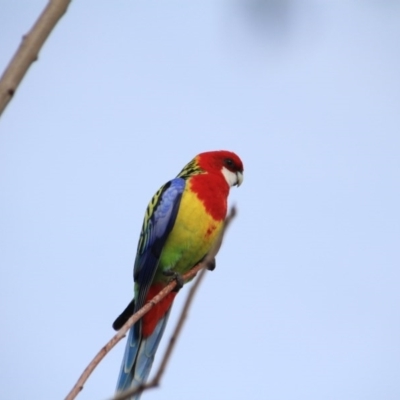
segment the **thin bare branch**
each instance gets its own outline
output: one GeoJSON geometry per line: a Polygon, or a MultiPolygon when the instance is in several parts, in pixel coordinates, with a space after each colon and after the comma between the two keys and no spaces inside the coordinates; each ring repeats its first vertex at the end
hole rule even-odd
{"type": "Polygon", "coordinates": [[[32,63],[38,59],[38,55],[41,48],[51,32],[57,23],[65,13],[71,1],[72,0],[50,0],[40,16],[30,31],[30,32],[23,36],[22,41],[17,51],[11,60],[0,79],[0,116],[13,96],[24,76],[32,63]]]}
{"type": "MultiPolygon", "coordinates": [[[[93,371],[110,350],[124,337],[133,324],[141,318],[148,312],[177,286],[176,280],[172,281],[163,289],[150,301],[144,305],[141,309],[134,314],[129,319],[119,331],[114,336],[96,355],[83,372],[74,386],[64,400],[73,400],[83,388],[87,380],[93,371]]],[[[213,263],[215,257],[221,245],[224,233],[227,227],[236,214],[236,208],[232,207],[229,215],[226,220],[220,235],[214,246],[205,259],[200,263],[194,267],[187,273],[182,276],[185,281],[191,279],[201,270],[206,268],[213,263]]],[[[125,395],[128,391],[119,393],[113,400],[120,400],[125,399],[132,395],[148,388],[157,386],[162,375],[172,350],[174,343],[170,344],[176,341],[177,333],[178,328],[178,335],[181,328],[178,323],[160,367],[161,371],[159,370],[156,375],[158,381],[154,383],[154,378],[151,383],[135,389],[136,391],[130,394],[125,395]]],[[[190,303],[184,308],[180,319],[184,320],[192,298],[199,283],[199,278],[194,285],[195,289],[190,292],[186,302],[190,303]]],[[[184,325],[182,320],[181,325],[184,325]]]]}
{"type": "MultiPolygon", "coordinates": [[[[141,318],[157,304],[169,293],[174,289],[177,284],[175,280],[171,282],[154,297],[151,301],[147,303],[131,317],[129,319],[125,324],[101,350],[96,355],[83,372],[70,392],[66,397],[65,400],[73,400],[83,388],[84,384],[87,380],[93,371],[110,350],[124,337],[132,325],[141,318]]],[[[182,277],[188,279],[193,278],[199,270],[203,268],[203,264],[199,264],[182,277]]]]}

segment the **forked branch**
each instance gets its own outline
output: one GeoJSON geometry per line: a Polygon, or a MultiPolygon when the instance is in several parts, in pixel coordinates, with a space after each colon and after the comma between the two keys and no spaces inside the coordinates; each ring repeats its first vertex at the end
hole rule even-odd
{"type": "MultiPolygon", "coordinates": [[[[221,246],[224,235],[229,224],[236,215],[236,208],[232,207],[228,216],[225,221],[222,231],[214,246],[204,260],[194,267],[187,273],[183,275],[184,281],[192,278],[201,270],[202,270],[192,287],[189,293],[179,319],[155,377],[148,383],[139,387],[118,393],[112,400],[122,400],[127,399],[133,395],[158,386],[162,377],[182,327],[192,300],[207,267],[213,265],[216,256],[221,246]]],[[[83,388],[86,381],[97,366],[106,355],[126,334],[133,324],[141,318],[175,288],[178,283],[174,280],[163,289],[149,302],[144,305],[140,310],[130,317],[124,325],[114,336],[97,354],[85,369],[72,389],[64,400],[73,400],[83,388]]]]}

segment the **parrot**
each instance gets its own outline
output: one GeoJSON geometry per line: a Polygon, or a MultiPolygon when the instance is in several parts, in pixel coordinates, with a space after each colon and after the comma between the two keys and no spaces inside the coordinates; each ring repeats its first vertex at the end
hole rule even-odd
{"type": "MultiPolygon", "coordinates": [[[[184,284],[182,276],[205,258],[220,235],[227,212],[227,199],[231,186],[240,186],[243,180],[243,165],[241,159],[235,153],[224,150],[202,152],[189,162],[176,177],[165,184],[156,192],[147,206],[137,248],[133,274],[134,280],[134,298],[113,324],[114,330],[119,330],[129,318],[149,301],[173,279],[177,280],[178,289],[184,284]]],[[[151,369],[155,355],[169,317],[171,307],[178,290],[174,290],[130,328],[117,384],[116,393],[145,384],[151,369]]],[[[132,396],[130,400],[139,400],[141,393],[132,396]]]]}

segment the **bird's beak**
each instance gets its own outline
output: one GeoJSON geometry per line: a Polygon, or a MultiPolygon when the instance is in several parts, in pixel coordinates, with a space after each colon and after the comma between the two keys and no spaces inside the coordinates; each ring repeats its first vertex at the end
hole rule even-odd
{"type": "Polygon", "coordinates": [[[236,184],[238,187],[242,184],[243,180],[243,173],[239,171],[237,171],[236,174],[237,180],[236,184]]]}

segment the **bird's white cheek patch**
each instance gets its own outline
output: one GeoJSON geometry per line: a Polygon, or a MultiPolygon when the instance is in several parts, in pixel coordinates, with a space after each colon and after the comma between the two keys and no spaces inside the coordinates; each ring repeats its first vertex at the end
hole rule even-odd
{"type": "Polygon", "coordinates": [[[225,178],[229,186],[231,187],[237,184],[237,177],[236,173],[229,171],[227,168],[223,167],[221,171],[225,178]]]}

